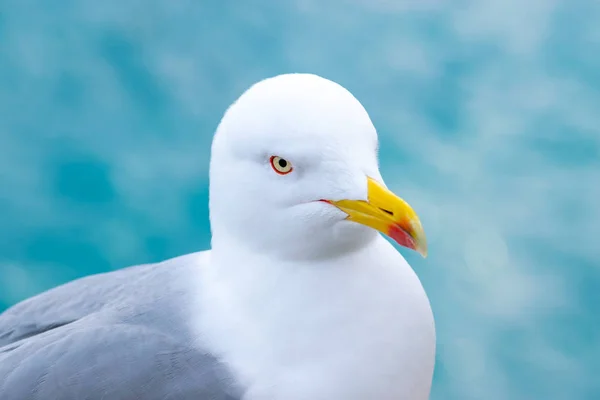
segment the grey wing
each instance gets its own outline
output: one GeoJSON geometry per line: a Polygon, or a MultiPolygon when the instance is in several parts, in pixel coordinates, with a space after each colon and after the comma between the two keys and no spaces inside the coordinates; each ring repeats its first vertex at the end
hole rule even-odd
{"type": "Polygon", "coordinates": [[[47,331],[64,326],[101,310],[111,301],[119,301],[119,294],[127,290],[123,284],[134,279],[139,279],[152,271],[154,266],[150,264],[131,267],[114,272],[94,275],[75,280],[42,293],[19,303],[0,314],[0,354],[3,347],[29,337],[33,337],[47,331]]]}
{"type": "Polygon", "coordinates": [[[62,328],[38,340],[42,343],[24,343],[0,356],[0,399],[7,400],[59,399],[64,400],[98,400],[102,399],[121,400],[140,399],[149,400],[160,399],[235,400],[239,399],[232,381],[218,361],[206,353],[182,344],[168,336],[139,326],[123,324],[94,324],[75,327],[61,332],[62,328]]]}
{"type": "Polygon", "coordinates": [[[194,255],[188,255],[157,264],[132,267],[114,272],[87,277],[63,285],[18,304],[0,315],[0,400],[90,399],[124,399],[157,399],[236,400],[240,397],[225,367],[207,352],[191,344],[192,340],[185,333],[184,319],[177,313],[185,299],[181,283],[185,281],[194,255]]]}
{"type": "Polygon", "coordinates": [[[216,360],[209,355],[183,345],[160,333],[136,326],[116,324],[97,326],[79,327],[63,334],[56,332],[41,345],[23,344],[0,359],[0,398],[7,400],[59,399],[64,400],[94,400],[107,399],[122,400],[139,399],[150,400],[157,399],[238,400],[233,383],[216,360]]]}

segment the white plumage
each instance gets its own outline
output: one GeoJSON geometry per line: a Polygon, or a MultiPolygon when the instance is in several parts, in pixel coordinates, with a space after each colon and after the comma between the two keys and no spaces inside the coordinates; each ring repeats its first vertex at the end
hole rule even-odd
{"type": "Polygon", "coordinates": [[[250,89],[228,110],[216,134],[211,161],[211,222],[213,229],[213,248],[209,265],[202,276],[201,329],[208,345],[226,361],[248,389],[247,400],[394,399],[426,400],[429,396],[434,364],[435,346],[434,322],[428,299],[415,273],[393,246],[373,229],[347,220],[345,212],[318,199],[367,199],[366,176],[381,179],[377,163],[377,134],[364,108],[347,90],[332,82],[313,75],[297,74],[276,77],[259,83],[250,89]],[[283,156],[294,165],[294,174],[279,176],[270,169],[267,160],[271,154],[283,156]]]}

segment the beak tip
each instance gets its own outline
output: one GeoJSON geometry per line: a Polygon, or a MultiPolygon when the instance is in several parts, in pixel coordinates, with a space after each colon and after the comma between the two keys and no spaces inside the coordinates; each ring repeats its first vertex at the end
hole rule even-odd
{"type": "Polygon", "coordinates": [[[423,258],[427,258],[428,252],[428,246],[426,237],[422,226],[420,221],[416,218],[410,223],[411,231],[411,236],[413,239],[415,245],[414,250],[416,250],[423,258]]]}

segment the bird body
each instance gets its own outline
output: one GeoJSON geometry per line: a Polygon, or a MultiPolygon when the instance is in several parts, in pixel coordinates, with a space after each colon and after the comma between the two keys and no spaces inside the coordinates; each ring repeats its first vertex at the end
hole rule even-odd
{"type": "Polygon", "coordinates": [[[226,362],[249,390],[245,399],[327,400],[400,399],[428,399],[435,357],[435,333],[432,313],[424,291],[416,275],[404,259],[388,241],[379,236],[369,245],[343,257],[298,265],[253,258],[245,253],[230,253],[205,268],[201,296],[201,315],[208,321],[200,325],[208,346],[226,362]],[[249,269],[248,264],[259,266],[249,269]]]}
{"type": "Polygon", "coordinates": [[[261,81],[243,94],[226,112],[213,139],[210,174],[211,249],[154,264],[143,265],[75,280],[20,303],[0,315],[0,400],[81,399],[311,400],[424,400],[429,397],[435,357],[435,327],[430,305],[420,280],[399,252],[379,232],[384,233],[400,244],[426,255],[427,245],[421,224],[412,208],[385,186],[377,165],[377,134],[364,108],[346,89],[328,80],[310,74],[289,74],[261,81]]]}

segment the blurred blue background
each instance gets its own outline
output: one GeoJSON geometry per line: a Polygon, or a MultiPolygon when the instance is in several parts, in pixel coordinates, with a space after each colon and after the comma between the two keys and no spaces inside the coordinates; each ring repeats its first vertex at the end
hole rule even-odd
{"type": "Polygon", "coordinates": [[[469,400],[600,399],[600,120],[600,1],[492,0],[481,1],[387,0],[198,1],[188,0],[4,0],[0,5],[0,310],[55,285],[85,275],[163,259],[208,247],[207,174],[211,137],[226,107],[254,81],[285,72],[311,72],[335,80],[353,92],[370,113],[381,137],[381,167],[389,186],[416,207],[430,239],[430,257],[425,260],[402,250],[421,278],[432,302],[438,328],[438,356],[432,399],[469,400]]]}

